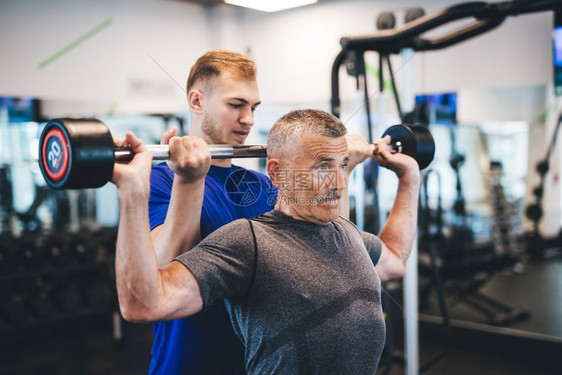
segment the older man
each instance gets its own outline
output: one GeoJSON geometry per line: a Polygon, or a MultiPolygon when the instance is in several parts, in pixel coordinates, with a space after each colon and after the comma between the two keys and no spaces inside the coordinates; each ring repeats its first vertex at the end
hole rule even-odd
{"type": "Polygon", "coordinates": [[[380,282],[403,275],[416,230],[419,171],[416,161],[403,154],[392,154],[384,147],[389,139],[380,139],[374,157],[379,164],[394,171],[399,177],[397,197],[386,224],[378,237],[358,230],[353,224],[338,215],[339,200],[345,189],[346,168],[349,157],[344,125],[336,118],[322,111],[303,110],[289,113],[276,122],[268,137],[268,174],[280,193],[275,209],[250,220],[237,220],[215,231],[192,250],[180,256],[166,268],[160,270],[150,238],[147,210],[150,156],[141,141],[129,133],[126,140],[138,153],[130,165],[116,165],[113,180],[119,188],[121,216],[116,259],[117,284],[121,311],[125,319],[142,322],[171,319],[192,315],[224,299],[235,330],[246,348],[246,368],[250,374],[293,374],[300,373],[375,374],[384,342],[384,323],[380,302],[380,282]]]}

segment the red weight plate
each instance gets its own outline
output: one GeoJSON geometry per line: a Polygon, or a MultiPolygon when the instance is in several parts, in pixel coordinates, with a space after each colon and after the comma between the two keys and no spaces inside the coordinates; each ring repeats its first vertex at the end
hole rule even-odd
{"type": "Polygon", "coordinates": [[[61,130],[57,128],[50,129],[44,138],[42,148],[43,167],[48,177],[55,182],[60,182],[65,178],[70,165],[69,154],[69,146],[67,138],[61,130]]]}

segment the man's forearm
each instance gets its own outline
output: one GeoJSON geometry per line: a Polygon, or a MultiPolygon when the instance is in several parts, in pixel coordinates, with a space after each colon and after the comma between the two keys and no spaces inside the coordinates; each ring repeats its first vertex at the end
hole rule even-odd
{"type": "Polygon", "coordinates": [[[139,315],[143,312],[158,308],[159,302],[162,298],[162,279],[159,271],[156,257],[150,236],[148,217],[148,197],[146,193],[139,192],[135,189],[119,188],[120,217],[116,249],[116,257],[115,261],[117,286],[120,308],[124,317],[129,320],[137,320],[139,315]]]}
{"type": "Polygon", "coordinates": [[[417,225],[418,202],[420,181],[419,171],[415,170],[408,173],[399,179],[397,194],[394,203],[387,220],[379,235],[381,239],[392,252],[405,264],[410,254],[416,233],[417,225]]]}
{"type": "Polygon", "coordinates": [[[190,183],[181,183],[175,180],[173,184],[169,207],[164,224],[158,227],[153,230],[152,237],[156,251],[156,255],[158,260],[159,268],[164,268],[175,258],[179,255],[192,248],[200,241],[200,221],[205,187],[204,178],[202,180],[190,183]]]}

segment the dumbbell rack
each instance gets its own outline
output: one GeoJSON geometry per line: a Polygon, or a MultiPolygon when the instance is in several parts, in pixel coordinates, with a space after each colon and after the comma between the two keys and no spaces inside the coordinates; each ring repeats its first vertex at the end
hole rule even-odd
{"type": "Polygon", "coordinates": [[[521,202],[508,198],[505,193],[502,181],[503,177],[501,164],[497,163],[491,163],[490,174],[488,177],[489,195],[489,199],[492,210],[493,225],[492,226],[492,233],[496,255],[500,255],[508,253],[518,255],[522,254],[524,246],[521,235],[523,230],[521,202]]]}
{"type": "Polygon", "coordinates": [[[0,332],[7,333],[45,325],[63,323],[69,320],[109,314],[116,308],[116,295],[113,269],[116,229],[95,231],[83,231],[79,233],[54,233],[47,235],[31,232],[18,237],[5,233],[0,234],[0,332]]]}

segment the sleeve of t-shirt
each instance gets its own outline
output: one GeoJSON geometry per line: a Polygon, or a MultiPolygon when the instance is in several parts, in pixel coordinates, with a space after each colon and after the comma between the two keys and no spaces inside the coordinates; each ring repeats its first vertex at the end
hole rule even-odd
{"type": "Polygon", "coordinates": [[[364,231],[360,231],[362,238],[369,253],[371,259],[374,265],[376,265],[380,258],[382,250],[382,243],[380,239],[375,235],[364,231]]]}
{"type": "Polygon", "coordinates": [[[164,223],[168,209],[171,195],[173,180],[172,176],[166,172],[163,164],[159,164],[152,169],[150,180],[149,211],[149,216],[150,228],[151,230],[164,223]]]}
{"type": "Polygon", "coordinates": [[[233,299],[245,295],[250,286],[255,272],[255,261],[256,257],[253,236],[248,220],[240,219],[223,226],[212,233],[204,239],[193,249],[179,256],[175,260],[180,262],[192,272],[199,285],[203,299],[204,309],[208,308],[218,301],[226,298],[233,299]]]}

